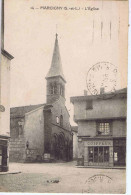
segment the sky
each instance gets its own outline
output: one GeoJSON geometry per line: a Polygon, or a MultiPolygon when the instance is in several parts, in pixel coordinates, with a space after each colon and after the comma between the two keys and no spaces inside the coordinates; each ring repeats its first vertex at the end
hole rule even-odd
{"type": "MultiPolygon", "coordinates": [[[[84,95],[84,90],[87,90],[87,86],[86,82],[88,73],[91,67],[99,62],[108,62],[117,67],[118,73],[116,78],[117,84],[116,89],[126,87],[127,85],[127,33],[128,17],[127,6],[128,2],[116,1],[82,1],[74,0],[70,2],[69,0],[65,1],[55,0],[54,1],[48,0],[5,0],[5,48],[14,58],[11,63],[11,87],[10,91],[11,95],[10,97],[11,107],[37,104],[46,102],[46,82],[45,77],[51,65],[56,32],[58,33],[58,37],[63,69],[64,74],[67,82],[66,87],[66,105],[71,117],[71,124],[73,124],[73,106],[70,102],[70,97],[84,95]],[[62,9],[55,10],[39,9],[43,6],[62,7],[62,9]],[[99,10],[90,11],[90,7],[94,7],[99,10]],[[74,8],[77,10],[72,10],[68,8],[74,8]],[[68,10],[64,9],[66,6],[68,10]]],[[[97,77],[96,82],[97,84],[98,78],[97,77]]]]}

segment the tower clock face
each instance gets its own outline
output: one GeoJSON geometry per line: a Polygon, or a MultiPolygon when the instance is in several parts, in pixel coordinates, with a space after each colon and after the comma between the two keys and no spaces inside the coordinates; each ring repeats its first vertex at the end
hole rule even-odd
{"type": "Polygon", "coordinates": [[[89,70],[87,74],[86,80],[87,88],[91,95],[96,95],[100,94],[100,89],[103,88],[105,92],[114,92],[116,89],[117,79],[116,81],[117,75],[117,67],[112,64],[108,62],[100,62],[92,66],[89,70]]]}

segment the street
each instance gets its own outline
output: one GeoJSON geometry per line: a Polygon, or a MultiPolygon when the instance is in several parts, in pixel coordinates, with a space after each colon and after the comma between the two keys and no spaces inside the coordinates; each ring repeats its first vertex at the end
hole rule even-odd
{"type": "Polygon", "coordinates": [[[14,171],[14,173],[15,174],[10,174],[0,175],[0,192],[28,192],[49,193],[116,193],[121,194],[125,193],[126,189],[126,169],[107,169],[85,168],[76,168],[76,162],[72,162],[64,163],[37,163],[33,164],[29,163],[10,163],[10,170],[14,171]],[[15,172],[20,171],[21,173],[15,173],[15,172]]]}

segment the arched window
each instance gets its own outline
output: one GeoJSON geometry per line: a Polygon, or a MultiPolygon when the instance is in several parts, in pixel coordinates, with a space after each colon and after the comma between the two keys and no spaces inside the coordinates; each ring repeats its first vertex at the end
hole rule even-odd
{"type": "Polygon", "coordinates": [[[61,114],[60,119],[60,126],[63,127],[63,116],[61,114]]]}
{"type": "Polygon", "coordinates": [[[59,118],[60,117],[56,116],[56,123],[59,124],[59,118]]]}

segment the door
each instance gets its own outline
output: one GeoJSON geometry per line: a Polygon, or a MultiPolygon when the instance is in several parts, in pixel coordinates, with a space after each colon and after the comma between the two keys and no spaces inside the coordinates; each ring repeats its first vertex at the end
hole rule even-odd
{"type": "Polygon", "coordinates": [[[126,164],[126,148],[123,146],[118,146],[114,147],[114,165],[117,166],[125,166],[126,164]]]}

